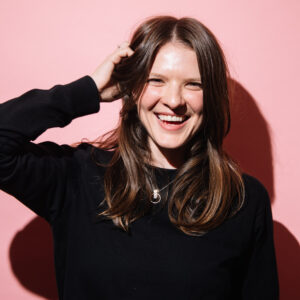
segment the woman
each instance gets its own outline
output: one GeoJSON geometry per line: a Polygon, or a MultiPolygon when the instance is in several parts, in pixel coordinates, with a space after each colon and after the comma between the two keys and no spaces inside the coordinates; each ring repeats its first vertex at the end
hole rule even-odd
{"type": "Polygon", "coordinates": [[[48,90],[34,89],[17,98],[7,101],[0,106],[1,189],[15,197],[48,221],[53,231],[56,274],[60,299],[278,299],[278,282],[273,237],[272,216],[269,198],[266,190],[258,180],[241,172],[238,167],[222,150],[222,142],[230,127],[230,121],[227,82],[228,73],[223,53],[214,35],[200,22],[191,18],[176,19],[170,16],[160,16],[147,19],[135,31],[130,42],[123,42],[92,74],[65,85],[57,85],[48,90]],[[48,128],[66,126],[75,118],[98,112],[99,102],[109,102],[123,97],[119,126],[99,141],[74,145],[59,145],[53,142],[36,143],[31,142],[48,128]]]}

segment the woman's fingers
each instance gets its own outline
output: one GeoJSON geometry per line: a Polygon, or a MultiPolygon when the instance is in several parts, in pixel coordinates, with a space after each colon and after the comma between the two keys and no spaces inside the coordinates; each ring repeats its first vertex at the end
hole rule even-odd
{"type": "Polygon", "coordinates": [[[112,59],[114,64],[118,64],[121,60],[123,57],[127,57],[131,56],[134,52],[128,45],[129,44],[127,41],[126,43],[122,43],[116,50],[113,55],[113,59],[112,59]]]}
{"type": "Polygon", "coordinates": [[[130,42],[129,44],[129,41],[123,41],[122,43],[118,45],[118,48],[126,47],[129,46],[130,42]]]}
{"type": "Polygon", "coordinates": [[[119,86],[112,88],[112,84],[113,85],[117,84],[111,81],[111,76],[116,65],[120,62],[122,58],[131,56],[135,52],[129,47],[130,43],[128,41],[124,41],[109,55],[107,57],[96,69],[91,76],[94,80],[96,84],[98,89],[102,96],[102,101],[109,101],[116,98],[118,96],[116,92],[120,92],[119,90],[119,86]]]}

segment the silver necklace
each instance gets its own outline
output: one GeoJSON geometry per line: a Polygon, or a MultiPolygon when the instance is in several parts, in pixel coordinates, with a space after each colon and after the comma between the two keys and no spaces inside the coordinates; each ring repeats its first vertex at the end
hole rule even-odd
{"type": "MultiPolygon", "coordinates": [[[[175,178],[166,185],[160,189],[153,189],[152,197],[153,198],[149,201],[154,204],[158,204],[161,200],[161,197],[160,192],[170,185],[171,183],[175,181],[176,178],[175,178]]],[[[151,179],[150,182],[151,180],[151,185],[153,186],[151,179]]]]}

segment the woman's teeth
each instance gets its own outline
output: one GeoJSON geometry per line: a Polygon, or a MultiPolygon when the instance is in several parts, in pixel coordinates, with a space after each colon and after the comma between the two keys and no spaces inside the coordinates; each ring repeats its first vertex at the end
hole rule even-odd
{"type": "Polygon", "coordinates": [[[168,115],[161,115],[159,114],[157,115],[159,119],[163,121],[174,122],[182,122],[187,118],[185,117],[172,116],[168,115]]]}

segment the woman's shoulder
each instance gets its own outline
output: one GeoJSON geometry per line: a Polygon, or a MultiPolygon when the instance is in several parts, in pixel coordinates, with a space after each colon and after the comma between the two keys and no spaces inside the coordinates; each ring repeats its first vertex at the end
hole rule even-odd
{"type": "Polygon", "coordinates": [[[102,164],[108,163],[111,159],[115,151],[111,151],[107,150],[97,147],[92,143],[86,142],[82,142],[75,147],[77,151],[77,156],[81,159],[92,160],[102,164]]]}
{"type": "Polygon", "coordinates": [[[267,190],[263,183],[257,178],[251,175],[246,173],[242,173],[242,177],[245,185],[245,188],[249,191],[256,193],[267,193],[267,190]]]}
{"type": "Polygon", "coordinates": [[[248,207],[248,209],[254,209],[255,211],[264,209],[267,207],[265,206],[270,206],[270,199],[269,194],[265,186],[264,185],[260,180],[253,176],[249,174],[243,172],[242,176],[245,187],[245,207],[248,207]]]}

